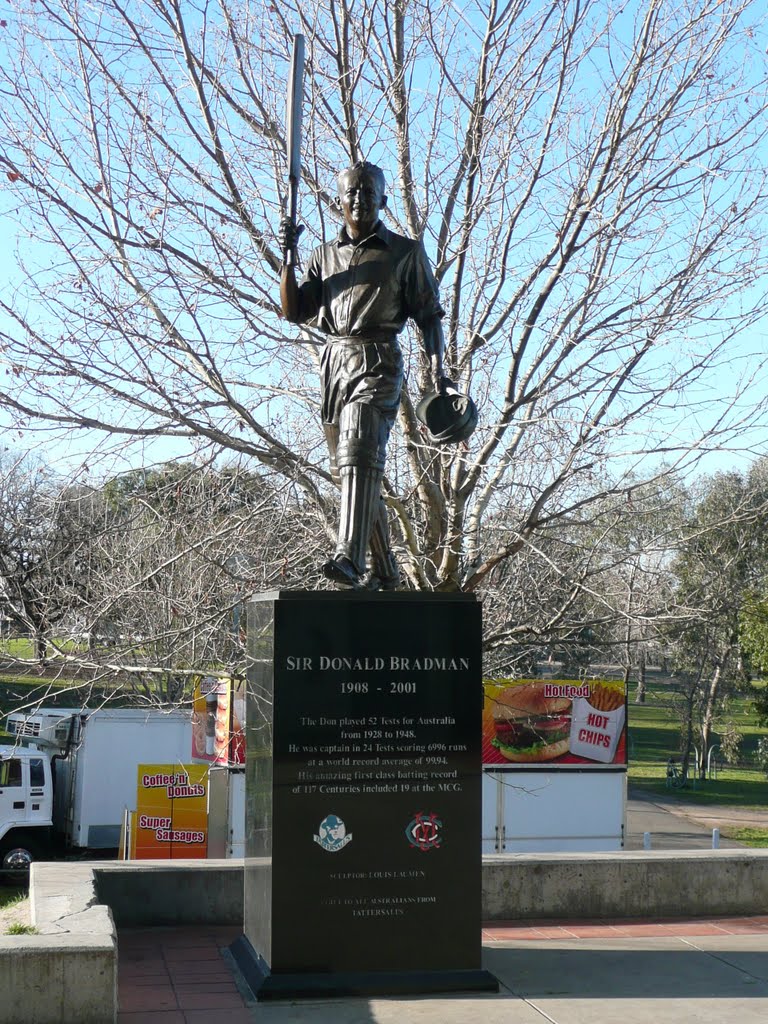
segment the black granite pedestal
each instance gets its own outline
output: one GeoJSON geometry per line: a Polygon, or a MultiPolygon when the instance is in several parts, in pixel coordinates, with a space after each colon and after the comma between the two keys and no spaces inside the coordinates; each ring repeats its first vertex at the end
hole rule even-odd
{"type": "Polygon", "coordinates": [[[248,605],[249,672],[244,935],[232,948],[241,969],[259,999],[462,991],[497,990],[496,980],[481,968],[481,607],[472,596],[416,593],[373,594],[294,591],[264,594],[248,605]]]}

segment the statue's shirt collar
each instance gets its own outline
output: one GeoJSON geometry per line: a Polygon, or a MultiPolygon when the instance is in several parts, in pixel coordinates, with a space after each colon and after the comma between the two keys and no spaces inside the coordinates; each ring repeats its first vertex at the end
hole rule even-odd
{"type": "Polygon", "coordinates": [[[390,246],[390,233],[380,219],[370,235],[356,243],[347,235],[346,226],[343,226],[337,238],[335,243],[338,247],[351,244],[364,245],[374,239],[378,239],[386,245],[390,246]]]}

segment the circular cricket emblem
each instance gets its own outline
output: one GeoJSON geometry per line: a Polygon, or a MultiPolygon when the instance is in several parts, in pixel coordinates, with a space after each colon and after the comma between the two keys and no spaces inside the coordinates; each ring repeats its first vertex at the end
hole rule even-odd
{"type": "Polygon", "coordinates": [[[337,852],[345,847],[353,838],[351,833],[347,834],[345,823],[337,815],[329,814],[319,825],[318,834],[314,835],[314,840],[323,849],[328,852],[337,852]]]}
{"type": "Polygon", "coordinates": [[[405,834],[411,846],[424,852],[440,848],[442,839],[442,821],[435,812],[428,814],[419,811],[405,829],[405,834]]]}

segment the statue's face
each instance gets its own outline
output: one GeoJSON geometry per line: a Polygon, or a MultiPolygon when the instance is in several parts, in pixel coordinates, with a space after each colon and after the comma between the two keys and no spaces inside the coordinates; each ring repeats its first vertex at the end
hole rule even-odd
{"type": "Polygon", "coordinates": [[[360,238],[364,237],[372,231],[379,219],[381,211],[386,204],[386,197],[380,181],[376,176],[360,169],[352,169],[342,173],[339,178],[339,199],[348,231],[351,237],[360,238]]]}

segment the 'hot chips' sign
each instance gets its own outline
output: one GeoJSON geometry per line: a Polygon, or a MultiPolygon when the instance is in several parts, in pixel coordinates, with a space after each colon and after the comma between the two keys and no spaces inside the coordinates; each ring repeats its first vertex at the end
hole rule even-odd
{"type": "Polygon", "coordinates": [[[611,686],[595,683],[586,699],[581,697],[574,700],[573,705],[570,744],[570,752],[601,763],[613,763],[619,741],[623,736],[626,714],[624,693],[611,686]]]}

